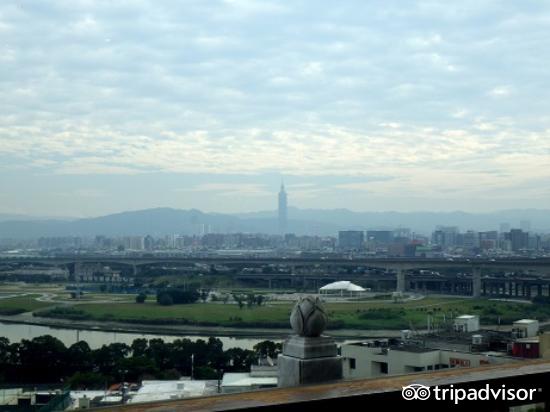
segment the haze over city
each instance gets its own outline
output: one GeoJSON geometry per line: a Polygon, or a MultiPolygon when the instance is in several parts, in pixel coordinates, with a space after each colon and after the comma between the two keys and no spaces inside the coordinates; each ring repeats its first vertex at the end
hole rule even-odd
{"type": "Polygon", "coordinates": [[[229,213],[274,209],[273,199],[283,178],[293,206],[303,208],[347,208],[358,211],[417,210],[482,212],[516,208],[548,208],[550,204],[550,117],[548,113],[548,3],[538,2],[419,2],[403,7],[403,3],[348,1],[335,8],[324,2],[225,1],[161,4],[152,1],[116,2],[49,2],[44,4],[10,0],[0,3],[0,91],[3,97],[0,107],[0,212],[32,215],[86,217],[161,206],[229,213]]]}

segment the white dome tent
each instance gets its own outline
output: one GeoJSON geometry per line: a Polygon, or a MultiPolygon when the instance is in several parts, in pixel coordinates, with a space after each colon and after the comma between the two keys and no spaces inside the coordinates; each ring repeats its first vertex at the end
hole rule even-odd
{"type": "Polygon", "coordinates": [[[349,281],[337,281],[324,286],[319,289],[319,293],[322,295],[329,295],[340,294],[340,296],[344,296],[344,293],[349,296],[361,296],[361,294],[367,290],[362,287],[357,285],[349,281]]]}

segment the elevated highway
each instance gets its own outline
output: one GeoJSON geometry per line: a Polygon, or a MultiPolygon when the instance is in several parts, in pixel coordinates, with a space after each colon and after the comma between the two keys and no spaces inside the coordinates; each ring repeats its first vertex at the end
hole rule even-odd
{"type": "Polygon", "coordinates": [[[130,267],[136,276],[143,267],[160,266],[188,266],[203,265],[211,267],[224,266],[233,269],[233,276],[240,281],[260,283],[264,287],[284,286],[286,287],[317,288],[332,281],[347,280],[378,285],[383,289],[392,289],[403,292],[408,290],[471,295],[475,297],[486,296],[504,296],[530,298],[535,295],[550,296],[550,258],[449,259],[401,258],[356,258],[352,259],[319,257],[315,258],[285,258],[263,257],[259,258],[233,257],[127,256],[99,255],[62,255],[50,257],[0,257],[0,264],[39,265],[68,267],[77,264],[86,264],[125,265],[130,267]],[[440,276],[413,274],[421,270],[435,270],[456,269],[462,272],[461,276],[456,275],[440,276]],[[245,273],[244,268],[259,269],[267,267],[284,267],[286,273],[245,273]],[[530,273],[505,277],[501,275],[505,272],[519,273],[526,271],[530,273]],[[377,270],[382,273],[374,274],[371,270],[377,270]]]}
{"type": "Polygon", "coordinates": [[[16,263],[43,264],[56,266],[74,263],[113,263],[137,266],[157,264],[197,264],[252,267],[266,265],[283,265],[296,268],[303,267],[329,268],[334,267],[365,267],[389,270],[437,269],[448,268],[484,268],[498,270],[512,270],[535,269],[546,274],[550,274],[550,258],[502,258],[496,259],[474,258],[447,259],[431,258],[326,258],[322,257],[308,258],[240,257],[188,257],[166,256],[161,257],[143,256],[83,255],[60,255],[49,257],[0,257],[0,264],[16,263]]]}

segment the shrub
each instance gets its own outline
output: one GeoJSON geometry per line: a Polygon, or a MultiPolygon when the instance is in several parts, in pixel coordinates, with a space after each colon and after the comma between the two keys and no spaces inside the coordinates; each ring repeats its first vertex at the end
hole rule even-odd
{"type": "Polygon", "coordinates": [[[26,310],[21,308],[0,308],[0,315],[9,316],[11,316],[26,312],[26,310]]]}
{"type": "Polygon", "coordinates": [[[160,304],[164,304],[160,302],[162,296],[167,295],[170,297],[172,302],[169,304],[188,304],[196,302],[199,299],[200,295],[196,290],[186,291],[182,289],[172,288],[174,289],[165,289],[157,291],[157,302],[160,304]]]}
{"type": "Polygon", "coordinates": [[[161,305],[165,306],[169,306],[173,304],[174,303],[172,298],[170,294],[166,293],[162,293],[159,295],[157,295],[157,302],[161,305]]]}
{"type": "Polygon", "coordinates": [[[92,315],[81,310],[76,308],[68,307],[58,307],[49,310],[34,312],[32,316],[37,316],[57,318],[64,318],[74,320],[87,320],[92,319],[92,315]]]}
{"type": "Polygon", "coordinates": [[[536,304],[546,305],[550,305],[550,297],[546,296],[534,296],[536,297],[532,298],[532,302],[536,304]]]}
{"type": "Polygon", "coordinates": [[[147,297],[147,295],[143,293],[141,293],[137,295],[135,299],[136,303],[140,304],[144,303],[147,297]]]}
{"type": "Polygon", "coordinates": [[[405,311],[403,309],[397,310],[382,308],[373,309],[363,313],[359,315],[359,318],[365,320],[379,320],[396,319],[401,318],[405,315],[405,311]]]}

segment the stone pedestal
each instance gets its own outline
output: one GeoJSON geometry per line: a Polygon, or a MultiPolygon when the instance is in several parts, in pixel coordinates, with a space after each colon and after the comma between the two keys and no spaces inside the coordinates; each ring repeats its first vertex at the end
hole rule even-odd
{"type": "Polygon", "coordinates": [[[328,382],[342,379],[342,361],[341,357],[337,355],[337,347],[335,342],[332,338],[324,336],[316,337],[304,337],[295,335],[288,338],[283,345],[283,352],[278,358],[278,368],[279,372],[278,383],[278,387],[286,387],[318,383],[328,382]]]}

